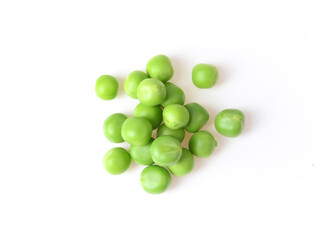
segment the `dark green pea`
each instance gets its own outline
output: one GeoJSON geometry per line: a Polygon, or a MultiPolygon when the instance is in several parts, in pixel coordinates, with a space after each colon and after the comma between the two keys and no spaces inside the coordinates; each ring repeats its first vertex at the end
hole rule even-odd
{"type": "Polygon", "coordinates": [[[158,79],[159,80],[163,82],[165,82],[171,79],[174,73],[174,69],[173,68],[170,60],[167,56],[163,55],[157,55],[149,60],[146,66],[146,68],[148,75],[152,78],[158,79]]]}
{"type": "Polygon", "coordinates": [[[243,113],[239,110],[235,109],[225,109],[218,114],[215,119],[215,127],[218,132],[223,135],[227,137],[235,137],[241,134],[242,131],[244,126],[245,117],[243,113]]]}
{"type": "Polygon", "coordinates": [[[109,150],[106,154],[103,159],[103,164],[107,172],[111,174],[116,175],[120,174],[124,172],[129,168],[131,160],[130,157],[129,153],[124,149],[120,147],[116,147],[109,150]]]}
{"type": "Polygon", "coordinates": [[[142,172],[140,177],[140,181],[143,188],[146,192],[153,194],[159,194],[165,191],[169,186],[171,182],[171,176],[169,172],[164,168],[159,166],[153,165],[145,168],[142,172]]]}
{"type": "Polygon", "coordinates": [[[118,90],[118,82],[116,78],[110,75],[103,75],[98,78],[96,82],[95,89],[96,95],[100,98],[104,100],[111,100],[115,98],[117,94],[118,90]]]}
{"type": "Polygon", "coordinates": [[[156,138],[151,145],[150,152],[152,158],[155,163],[160,166],[167,166],[175,164],[180,159],[182,152],[181,142],[175,138],[171,136],[163,136],[156,138]]]}
{"type": "Polygon", "coordinates": [[[145,73],[141,71],[137,70],[130,73],[124,82],[123,88],[127,95],[135,99],[137,99],[137,88],[140,83],[149,76],[145,73]]]}
{"type": "Polygon", "coordinates": [[[188,103],[190,104],[186,104],[185,107],[188,111],[190,116],[189,122],[187,126],[185,128],[188,132],[192,132],[193,133],[198,131],[206,124],[209,119],[209,114],[205,108],[204,108],[200,105],[196,103],[188,103]]]}
{"type": "Polygon", "coordinates": [[[138,117],[142,117],[146,119],[152,124],[152,128],[155,129],[161,124],[162,120],[162,110],[160,106],[146,106],[141,103],[137,105],[134,111],[134,116],[138,117]]]}
{"type": "Polygon", "coordinates": [[[189,120],[189,113],[187,109],[183,106],[179,104],[171,104],[164,108],[163,113],[163,120],[166,126],[172,129],[176,129],[183,128],[188,124],[189,120]]]}
{"type": "Polygon", "coordinates": [[[214,150],[217,145],[217,143],[213,135],[206,131],[201,131],[194,133],[190,139],[189,144],[189,149],[191,153],[198,157],[203,158],[210,156],[214,150]]]}
{"type": "Polygon", "coordinates": [[[151,138],[152,134],[152,127],[151,123],[147,120],[143,118],[137,117],[132,117],[125,120],[122,126],[121,133],[123,139],[130,144],[139,146],[147,144],[151,138]]]}
{"type": "Polygon", "coordinates": [[[194,158],[192,154],[188,149],[184,148],[181,150],[183,150],[182,154],[178,162],[177,163],[170,166],[168,166],[168,168],[173,175],[178,176],[183,176],[191,172],[194,166],[194,158]]]}
{"type": "Polygon", "coordinates": [[[167,82],[164,84],[166,89],[166,97],[164,101],[161,105],[164,107],[165,107],[171,104],[178,104],[183,105],[185,101],[185,95],[182,89],[175,85],[175,84],[168,82],[167,82]]]}
{"type": "Polygon", "coordinates": [[[132,145],[130,147],[130,155],[132,159],[135,162],[142,165],[150,165],[154,163],[151,157],[150,152],[150,147],[152,143],[154,140],[152,137],[151,140],[145,145],[140,146],[132,145]]]}
{"type": "Polygon", "coordinates": [[[185,136],[185,130],[183,128],[177,129],[172,129],[168,128],[165,124],[162,124],[157,130],[157,137],[164,136],[172,136],[176,138],[181,142],[182,142],[185,136]]]}
{"type": "Polygon", "coordinates": [[[121,131],[123,123],[127,118],[128,117],[121,113],[117,113],[113,114],[106,119],[103,125],[103,131],[106,138],[110,141],[115,143],[119,143],[124,141],[121,134],[121,131]]]}

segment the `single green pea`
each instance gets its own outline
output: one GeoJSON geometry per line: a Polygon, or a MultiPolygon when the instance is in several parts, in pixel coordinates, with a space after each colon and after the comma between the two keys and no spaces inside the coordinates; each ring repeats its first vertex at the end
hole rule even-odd
{"type": "Polygon", "coordinates": [[[196,65],[195,65],[192,71],[192,80],[195,85],[199,88],[210,88],[214,86],[217,81],[219,74],[217,69],[215,66],[208,64],[198,64],[196,65]]]}
{"type": "Polygon", "coordinates": [[[217,143],[215,139],[212,134],[206,131],[201,131],[194,133],[190,139],[189,144],[189,149],[191,153],[198,157],[203,158],[210,156],[214,150],[214,149],[217,145],[217,143]]]}
{"type": "Polygon", "coordinates": [[[141,103],[137,105],[134,111],[134,116],[137,117],[142,117],[146,119],[152,124],[152,128],[155,129],[161,124],[162,120],[162,110],[160,106],[146,106],[141,103]]]}
{"type": "Polygon", "coordinates": [[[179,104],[171,104],[164,108],[163,113],[163,120],[165,124],[168,128],[175,129],[183,128],[184,127],[188,124],[189,120],[189,113],[187,109],[183,106],[179,104]]]}
{"type": "Polygon", "coordinates": [[[121,134],[121,131],[123,123],[127,118],[128,117],[121,113],[117,113],[113,114],[106,119],[103,125],[103,131],[106,138],[110,141],[115,143],[119,143],[124,141],[121,134]]]}
{"type": "Polygon", "coordinates": [[[171,79],[174,73],[174,69],[173,68],[170,60],[167,56],[163,55],[157,55],[149,60],[146,66],[146,68],[148,75],[152,78],[158,79],[159,80],[163,82],[165,82],[171,79]]]}
{"type": "Polygon", "coordinates": [[[164,101],[164,102],[161,103],[161,106],[165,107],[171,104],[179,104],[183,105],[185,101],[185,95],[182,89],[175,85],[175,84],[168,82],[167,82],[164,84],[166,89],[166,97],[164,101]]]}
{"type": "Polygon", "coordinates": [[[149,76],[145,73],[141,71],[137,70],[130,73],[124,82],[123,86],[124,90],[128,96],[133,97],[131,98],[137,99],[137,88],[140,83],[149,76]]]}
{"type": "Polygon", "coordinates": [[[180,159],[182,152],[181,142],[175,138],[171,136],[162,136],[157,138],[156,138],[151,145],[150,149],[150,153],[153,160],[157,165],[162,166],[167,166],[175,164],[180,159]]]}
{"type": "Polygon", "coordinates": [[[115,98],[117,94],[118,88],[118,82],[116,78],[110,75],[103,75],[99,77],[96,82],[96,95],[100,98],[104,100],[111,100],[115,98]]]}
{"type": "Polygon", "coordinates": [[[130,155],[132,159],[135,162],[142,165],[150,165],[154,163],[151,157],[150,152],[150,147],[152,143],[154,140],[152,137],[149,142],[145,145],[139,146],[131,145],[130,148],[130,155]]]}
{"type": "Polygon", "coordinates": [[[109,150],[105,155],[103,159],[103,164],[107,172],[111,174],[116,175],[120,174],[124,172],[129,168],[131,160],[130,157],[129,153],[124,149],[120,147],[116,147],[109,150]]]}
{"type": "Polygon", "coordinates": [[[144,169],[141,174],[140,179],[141,184],[143,189],[147,192],[153,194],[159,194],[165,191],[169,186],[171,182],[171,176],[169,172],[164,168],[159,166],[153,165],[152,165],[145,168],[144,169]]]}
{"type": "Polygon", "coordinates": [[[144,104],[146,106],[153,106],[161,104],[164,100],[166,96],[166,90],[164,85],[161,81],[156,79],[149,78],[144,80],[139,84],[139,85],[137,89],[137,96],[140,102],[144,104]]]}
{"type": "Polygon", "coordinates": [[[192,154],[188,149],[184,148],[182,150],[182,154],[179,160],[176,164],[169,166],[168,167],[168,168],[173,175],[178,176],[183,176],[191,172],[194,166],[194,159],[192,154]]]}
{"type": "Polygon", "coordinates": [[[187,126],[185,128],[188,132],[192,132],[193,133],[198,131],[206,124],[209,119],[209,114],[207,110],[203,107],[200,105],[196,103],[188,103],[190,104],[186,104],[185,107],[188,111],[190,116],[189,122],[187,126]]]}
{"type": "Polygon", "coordinates": [[[148,143],[152,135],[152,127],[151,123],[147,120],[143,118],[137,117],[133,117],[126,119],[123,124],[121,131],[122,137],[125,141],[133,145],[139,146],[144,145],[148,143]]]}
{"type": "Polygon", "coordinates": [[[243,130],[245,118],[244,114],[240,110],[234,109],[225,109],[218,114],[215,119],[215,127],[218,132],[223,135],[227,137],[235,137],[241,134],[242,130],[243,130]]]}
{"type": "Polygon", "coordinates": [[[179,129],[172,129],[168,128],[165,124],[162,124],[157,130],[157,137],[164,136],[169,135],[167,136],[172,136],[176,138],[181,142],[182,142],[185,136],[185,130],[183,128],[179,129]]]}

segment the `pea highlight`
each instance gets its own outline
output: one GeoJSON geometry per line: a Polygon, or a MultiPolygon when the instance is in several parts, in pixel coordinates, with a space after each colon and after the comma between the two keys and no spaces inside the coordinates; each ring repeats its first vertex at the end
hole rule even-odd
{"type": "Polygon", "coordinates": [[[137,88],[140,83],[145,79],[148,78],[148,75],[141,71],[137,70],[130,73],[124,82],[123,87],[126,94],[132,98],[137,99],[137,88]]]}
{"type": "Polygon", "coordinates": [[[171,104],[179,104],[183,105],[185,101],[185,95],[182,89],[170,82],[167,82],[163,85],[165,85],[166,91],[166,97],[164,101],[164,102],[161,103],[161,106],[165,107],[171,104]]]}
{"type": "Polygon", "coordinates": [[[137,105],[134,111],[134,116],[138,117],[142,117],[146,119],[152,124],[152,128],[155,129],[161,124],[162,120],[162,110],[160,106],[146,106],[141,103],[137,105]]]}
{"type": "Polygon", "coordinates": [[[143,189],[147,192],[151,194],[159,194],[164,192],[169,186],[171,182],[171,176],[169,172],[164,168],[159,166],[153,165],[145,168],[142,172],[140,178],[141,185],[143,189]]]}
{"type": "Polygon", "coordinates": [[[157,130],[157,137],[164,136],[170,136],[174,137],[180,141],[181,142],[182,142],[185,136],[185,132],[183,128],[179,129],[172,129],[168,128],[165,124],[162,124],[157,130]]]}
{"type": "Polygon", "coordinates": [[[206,131],[201,131],[194,133],[190,139],[189,144],[189,149],[193,155],[198,156],[196,157],[204,158],[210,156],[214,150],[217,145],[217,143],[215,139],[212,134],[206,131]]]}
{"type": "Polygon", "coordinates": [[[110,100],[114,99],[117,95],[118,89],[118,82],[116,78],[110,75],[103,75],[98,78],[96,82],[95,89],[96,95],[100,98],[104,100],[110,100]]]}
{"type": "Polygon", "coordinates": [[[132,145],[130,147],[130,155],[132,159],[135,162],[142,165],[150,165],[154,163],[151,157],[150,152],[150,147],[152,143],[154,140],[152,137],[149,142],[145,145],[140,146],[132,145]]]}
{"type": "Polygon", "coordinates": [[[117,175],[122,173],[126,171],[129,168],[131,161],[129,153],[124,149],[120,147],[116,147],[109,150],[105,155],[103,159],[103,165],[107,172],[113,175],[117,175]]]}
{"type": "Polygon", "coordinates": [[[241,134],[242,130],[243,130],[245,118],[244,114],[240,110],[234,109],[226,109],[222,111],[216,116],[214,124],[217,131],[224,136],[229,137],[236,137],[241,134]]]}
{"type": "Polygon", "coordinates": [[[171,104],[164,108],[163,113],[163,120],[165,124],[168,128],[175,129],[183,128],[188,124],[189,120],[189,113],[187,109],[183,106],[179,104],[171,104]]]}
{"type": "Polygon", "coordinates": [[[127,118],[128,117],[121,113],[117,113],[113,114],[106,119],[103,125],[103,131],[106,138],[110,141],[116,143],[120,143],[124,141],[121,134],[121,131],[123,123],[127,118]]]}
{"type": "Polygon", "coordinates": [[[174,69],[173,68],[170,60],[167,56],[163,55],[157,55],[149,60],[146,66],[146,68],[148,75],[152,78],[158,79],[159,80],[163,82],[165,82],[171,79],[174,73],[174,69]]]}
{"type": "Polygon", "coordinates": [[[169,166],[174,164],[177,163],[181,156],[182,152],[181,142],[175,138],[171,136],[163,136],[156,138],[151,145],[150,149],[150,153],[153,160],[157,165],[162,166],[169,166]]]}
{"type": "Polygon", "coordinates": [[[202,64],[204,63],[195,65],[192,71],[192,80],[196,87],[197,86],[199,88],[210,88],[214,86],[217,81],[219,74],[217,69],[215,66],[208,64],[202,64]]]}
{"type": "Polygon", "coordinates": [[[137,89],[137,96],[140,102],[144,104],[146,106],[153,106],[161,104],[164,100],[166,96],[166,90],[164,84],[159,80],[151,78],[150,78],[143,80],[139,85],[137,89]]]}
{"type": "Polygon", "coordinates": [[[147,144],[151,138],[152,132],[152,127],[151,123],[147,120],[143,118],[137,117],[133,117],[126,119],[123,124],[121,131],[122,137],[125,141],[133,145],[139,146],[147,144]]]}
{"type": "Polygon", "coordinates": [[[185,107],[188,111],[190,116],[189,122],[187,126],[185,128],[188,132],[192,132],[193,133],[198,131],[206,124],[209,119],[209,114],[207,110],[200,105],[196,103],[188,103],[190,104],[186,104],[185,107]]]}
{"type": "Polygon", "coordinates": [[[192,154],[188,149],[184,148],[182,150],[182,154],[179,160],[176,164],[169,166],[168,167],[168,168],[173,175],[178,176],[183,176],[191,172],[194,166],[194,158],[192,154]]]}

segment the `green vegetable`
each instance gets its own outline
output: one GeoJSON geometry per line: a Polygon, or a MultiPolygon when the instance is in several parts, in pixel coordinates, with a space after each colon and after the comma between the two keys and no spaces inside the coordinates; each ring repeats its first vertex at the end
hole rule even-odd
{"type": "Polygon", "coordinates": [[[172,136],[176,138],[181,142],[182,142],[185,136],[185,132],[183,128],[179,129],[172,129],[168,128],[165,124],[162,124],[157,130],[157,137],[163,136],[167,135],[172,136]]]}
{"type": "Polygon", "coordinates": [[[198,64],[193,68],[192,73],[192,80],[195,85],[199,88],[210,88],[214,86],[217,81],[219,74],[217,69],[215,66],[208,64],[198,64]]]}
{"type": "Polygon", "coordinates": [[[185,128],[188,132],[192,132],[193,133],[198,131],[206,124],[209,119],[209,114],[205,108],[204,108],[200,105],[196,103],[190,103],[184,106],[188,110],[190,117],[190,119],[188,124],[185,128]]]}
{"type": "Polygon", "coordinates": [[[173,68],[170,60],[167,56],[163,55],[157,55],[149,60],[146,66],[146,68],[148,75],[152,78],[158,79],[159,80],[163,82],[165,82],[171,79],[174,73],[174,69],[173,68]]]}
{"type": "Polygon", "coordinates": [[[178,104],[171,104],[164,108],[163,113],[163,120],[165,124],[168,128],[175,129],[183,128],[184,127],[188,124],[189,120],[189,113],[187,109],[183,106],[178,104]]]}
{"type": "Polygon", "coordinates": [[[166,90],[164,84],[159,80],[151,78],[150,78],[143,80],[139,85],[137,89],[137,96],[140,102],[144,104],[146,106],[153,106],[161,104],[164,100],[166,96],[166,90]]]}
{"type": "Polygon", "coordinates": [[[168,167],[168,168],[173,175],[178,176],[183,176],[191,172],[194,166],[194,159],[192,154],[188,149],[184,148],[181,150],[183,151],[181,156],[179,160],[176,164],[169,166],[168,167]]]}
{"type": "Polygon", "coordinates": [[[152,128],[155,129],[161,124],[162,120],[162,110],[160,106],[146,106],[141,103],[137,105],[134,111],[134,116],[138,117],[142,117],[146,119],[152,124],[152,128]]]}
{"type": "Polygon", "coordinates": [[[127,118],[128,117],[121,113],[117,113],[113,114],[106,119],[103,125],[103,131],[106,138],[110,141],[115,143],[119,143],[124,141],[121,134],[121,130],[123,123],[127,118]]]}
{"type": "Polygon", "coordinates": [[[150,153],[153,160],[157,165],[162,166],[167,166],[175,164],[179,159],[180,158],[182,153],[182,149],[180,141],[175,138],[171,136],[162,136],[157,138],[156,138],[151,145],[150,149],[150,153]]]}
{"type": "Polygon", "coordinates": [[[190,139],[189,144],[189,149],[191,153],[198,157],[203,158],[210,156],[214,150],[217,145],[217,143],[212,134],[206,131],[201,131],[194,133],[190,139]]]}
{"type": "Polygon", "coordinates": [[[98,78],[96,82],[95,89],[96,95],[100,98],[104,100],[111,100],[115,98],[117,94],[118,90],[118,82],[116,78],[110,75],[103,75],[98,78]]]}
{"type": "Polygon", "coordinates": [[[137,99],[137,88],[140,83],[149,76],[145,73],[141,71],[137,70],[130,73],[124,82],[123,88],[127,95],[135,99],[137,99]]]}
{"type": "Polygon", "coordinates": [[[145,168],[142,172],[140,177],[140,181],[143,188],[146,192],[153,194],[159,194],[165,191],[169,186],[171,182],[171,176],[168,171],[164,168],[159,166],[153,165],[145,168]]]}
{"type": "Polygon", "coordinates": [[[185,101],[185,95],[182,89],[170,82],[166,82],[165,84],[166,92],[166,97],[164,101],[161,105],[164,107],[165,107],[171,104],[179,104],[183,105],[185,101]]]}
{"type": "Polygon", "coordinates": [[[245,117],[243,113],[239,110],[235,109],[225,109],[218,114],[215,119],[215,127],[218,132],[223,135],[227,137],[235,137],[241,134],[242,131],[244,126],[245,117]]]}
{"type": "Polygon", "coordinates": [[[131,160],[130,157],[129,153],[124,149],[120,147],[116,147],[109,150],[106,154],[103,159],[103,164],[106,170],[111,174],[116,175],[120,174],[124,172],[129,168],[131,160]]]}
{"type": "Polygon", "coordinates": [[[139,146],[144,145],[148,143],[151,137],[152,133],[152,127],[151,123],[147,120],[143,118],[135,117],[131,117],[124,121],[121,131],[122,137],[125,141],[133,145],[139,146]]]}
{"type": "Polygon", "coordinates": [[[131,145],[130,148],[130,155],[132,159],[135,162],[142,165],[149,165],[153,164],[153,161],[150,154],[150,147],[152,143],[154,140],[152,137],[149,142],[145,145],[139,146],[131,145]]]}

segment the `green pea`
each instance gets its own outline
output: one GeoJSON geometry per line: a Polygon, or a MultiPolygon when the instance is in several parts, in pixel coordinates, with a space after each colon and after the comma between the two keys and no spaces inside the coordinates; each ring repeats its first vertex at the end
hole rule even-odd
{"type": "Polygon", "coordinates": [[[209,119],[209,114],[205,108],[204,108],[200,105],[196,103],[190,103],[184,106],[188,110],[190,117],[189,122],[187,126],[185,128],[188,132],[192,132],[193,133],[198,131],[206,124],[209,119]]]}
{"type": "Polygon", "coordinates": [[[243,113],[239,110],[235,109],[225,109],[218,114],[215,119],[215,127],[218,132],[223,135],[227,137],[235,137],[241,134],[242,131],[244,126],[245,117],[243,113]]]}
{"type": "Polygon", "coordinates": [[[189,149],[191,153],[198,157],[203,158],[210,156],[214,149],[217,145],[217,143],[215,139],[212,134],[206,131],[200,131],[195,133],[194,133],[190,139],[189,144],[189,149]]]}
{"type": "Polygon", "coordinates": [[[165,83],[166,92],[166,96],[165,101],[160,104],[164,107],[165,107],[171,104],[179,104],[183,105],[185,101],[185,95],[182,89],[175,85],[175,84],[168,82],[165,83]]]}
{"type": "Polygon", "coordinates": [[[146,106],[153,106],[161,104],[164,100],[166,96],[166,90],[164,85],[161,81],[156,79],[149,78],[144,80],[139,84],[139,85],[137,89],[137,96],[140,102],[144,104],[146,106]]]}
{"type": "Polygon", "coordinates": [[[110,75],[103,75],[98,78],[96,82],[96,95],[100,98],[104,100],[111,100],[115,98],[117,94],[118,88],[118,83],[117,79],[110,75]]]}
{"type": "Polygon", "coordinates": [[[175,164],[179,159],[181,157],[182,151],[181,142],[175,138],[171,136],[163,136],[156,138],[151,145],[150,149],[150,153],[153,160],[157,165],[162,166],[167,166],[175,164]]]}
{"type": "Polygon", "coordinates": [[[191,172],[194,166],[194,159],[192,154],[188,149],[184,148],[182,150],[182,154],[179,160],[176,164],[169,166],[168,167],[168,168],[173,175],[178,176],[183,176],[191,172]]]}
{"type": "Polygon", "coordinates": [[[210,88],[214,86],[217,81],[219,74],[217,69],[215,66],[208,64],[198,64],[196,65],[195,65],[192,71],[192,80],[195,85],[199,88],[210,88]]]}
{"type": "Polygon", "coordinates": [[[148,75],[152,78],[158,79],[159,80],[163,82],[165,82],[171,79],[174,73],[174,69],[173,68],[170,60],[167,56],[163,55],[157,55],[149,60],[146,66],[146,68],[148,75]]]}
{"type": "Polygon", "coordinates": [[[183,128],[179,129],[172,129],[168,128],[165,124],[162,124],[157,130],[157,137],[164,136],[172,136],[176,138],[181,142],[182,142],[185,136],[185,132],[183,128]]]}
{"type": "Polygon", "coordinates": [[[135,99],[137,99],[137,88],[140,83],[149,76],[145,73],[141,71],[137,70],[130,73],[124,82],[123,88],[127,95],[135,99]]]}
{"type": "Polygon", "coordinates": [[[132,145],[130,147],[130,155],[131,157],[134,161],[135,162],[142,165],[150,165],[154,163],[151,157],[150,152],[150,147],[152,143],[154,140],[152,137],[149,142],[145,145],[140,146],[132,145]]]}
{"type": "Polygon", "coordinates": [[[115,143],[119,143],[124,141],[121,134],[121,131],[123,123],[127,118],[128,117],[121,113],[117,113],[113,114],[106,119],[103,125],[103,131],[106,138],[110,141],[115,143]]]}
{"type": "Polygon", "coordinates": [[[148,143],[151,137],[152,133],[152,127],[151,123],[147,120],[143,118],[137,117],[133,117],[126,119],[123,124],[121,131],[122,137],[125,141],[133,145],[139,146],[144,145],[148,143]]]}
{"type": "Polygon", "coordinates": [[[107,172],[111,174],[116,175],[120,174],[124,172],[129,168],[131,160],[130,157],[129,153],[124,149],[120,147],[116,147],[109,150],[106,154],[103,159],[103,164],[107,172]]]}
{"type": "Polygon", "coordinates": [[[145,168],[144,169],[141,174],[140,179],[141,184],[144,190],[149,193],[154,194],[159,194],[165,191],[169,186],[171,182],[171,176],[169,172],[164,168],[159,166],[153,165],[152,165],[145,168]]]}
{"type": "Polygon", "coordinates": [[[189,113],[187,109],[183,106],[179,104],[171,104],[164,108],[163,113],[163,120],[165,124],[168,128],[175,129],[183,128],[184,127],[188,124],[189,120],[189,113]]]}
{"type": "Polygon", "coordinates": [[[138,117],[142,117],[146,119],[152,124],[152,128],[155,129],[161,124],[162,120],[162,110],[160,106],[146,106],[141,103],[137,105],[134,111],[134,116],[138,117]]]}

